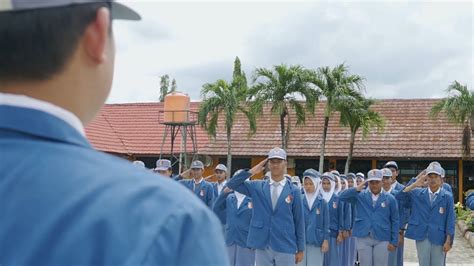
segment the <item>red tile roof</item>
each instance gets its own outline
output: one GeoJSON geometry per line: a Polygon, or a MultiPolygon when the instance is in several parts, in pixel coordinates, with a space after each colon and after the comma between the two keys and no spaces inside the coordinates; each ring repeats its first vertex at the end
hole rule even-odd
{"type": "MultiPolygon", "coordinates": [[[[353,158],[461,158],[461,140],[462,128],[449,123],[443,115],[433,121],[429,116],[429,111],[437,99],[390,99],[380,100],[375,104],[373,109],[379,112],[386,120],[386,130],[381,134],[371,133],[362,141],[361,132],[357,134],[353,158]]],[[[87,134],[92,144],[98,149],[103,151],[144,155],[159,154],[164,128],[158,121],[158,114],[164,105],[160,103],[149,103],[145,104],[120,104],[106,105],[94,122],[87,127],[87,134]]],[[[232,146],[233,155],[248,156],[265,156],[270,148],[281,145],[280,134],[279,116],[270,114],[268,105],[262,117],[258,118],[258,129],[255,135],[248,138],[248,123],[242,114],[238,114],[232,133],[232,146]]],[[[308,116],[306,126],[293,126],[291,131],[288,152],[289,156],[300,157],[318,157],[320,148],[323,122],[322,111],[324,107],[324,102],[318,104],[315,116],[308,116]]],[[[325,156],[330,157],[347,157],[350,133],[348,128],[339,127],[339,114],[336,114],[330,119],[325,156]]],[[[218,129],[216,140],[209,139],[203,130],[197,125],[198,150],[200,154],[219,155],[226,155],[227,151],[225,131],[222,127],[218,129]]],[[[198,110],[198,103],[191,103],[191,110],[198,110]]],[[[292,124],[296,123],[296,118],[292,112],[291,117],[292,124]]],[[[169,140],[164,151],[169,151],[169,140]]]]}

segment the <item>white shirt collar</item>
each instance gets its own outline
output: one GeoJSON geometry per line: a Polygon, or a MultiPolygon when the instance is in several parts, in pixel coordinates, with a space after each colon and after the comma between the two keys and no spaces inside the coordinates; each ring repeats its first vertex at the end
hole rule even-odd
{"type": "Polygon", "coordinates": [[[429,187],[428,188],[429,193],[432,194],[439,194],[440,190],[441,190],[441,186],[440,186],[437,191],[433,193],[429,187]]]}
{"type": "Polygon", "coordinates": [[[395,181],[395,182],[391,184],[391,188],[394,189],[395,189],[395,188],[398,183],[398,181],[395,181]]]}
{"type": "Polygon", "coordinates": [[[193,179],[195,185],[196,184],[200,184],[203,180],[202,176],[199,180],[199,181],[196,182],[196,179],[193,179]]]}
{"type": "Polygon", "coordinates": [[[278,181],[273,180],[273,178],[270,178],[269,184],[271,185],[276,182],[280,184],[280,186],[281,186],[283,187],[286,183],[286,178],[285,176],[282,180],[277,182],[278,181]]]}
{"type": "Polygon", "coordinates": [[[53,104],[48,102],[33,98],[28,96],[4,93],[0,93],[0,105],[7,105],[12,106],[32,109],[41,111],[47,113],[60,119],[64,121],[77,130],[81,134],[84,136],[85,134],[84,126],[77,116],[71,112],[53,104]]]}

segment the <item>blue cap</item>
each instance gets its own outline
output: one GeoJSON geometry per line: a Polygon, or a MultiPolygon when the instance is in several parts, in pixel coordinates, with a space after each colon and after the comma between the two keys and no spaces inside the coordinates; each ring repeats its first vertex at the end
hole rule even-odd
{"type": "Polygon", "coordinates": [[[396,162],[394,161],[390,161],[388,162],[382,167],[387,168],[388,168],[392,167],[397,169],[398,171],[398,166],[396,162]]]}
{"type": "Polygon", "coordinates": [[[326,172],[321,175],[321,179],[327,178],[328,179],[332,181],[335,181],[335,178],[333,174],[329,172],[326,172]]]}
{"type": "Polygon", "coordinates": [[[268,154],[268,159],[278,159],[285,160],[287,159],[287,155],[286,151],[278,147],[271,149],[270,152],[268,154]]]}
{"type": "Polygon", "coordinates": [[[344,180],[347,180],[347,176],[345,175],[340,175],[340,178],[344,180]]]}
{"type": "Polygon", "coordinates": [[[141,16],[137,12],[126,6],[122,4],[118,3],[113,0],[0,0],[0,12],[15,11],[24,11],[36,9],[49,8],[67,6],[80,4],[101,3],[109,3],[111,11],[111,15],[113,19],[134,20],[140,20],[141,16]]]}
{"type": "Polygon", "coordinates": [[[337,176],[340,177],[340,173],[336,170],[332,170],[331,172],[332,174],[337,176]]]}
{"type": "Polygon", "coordinates": [[[444,169],[439,162],[435,161],[434,161],[429,164],[431,165],[439,165],[437,166],[441,167],[441,177],[444,178],[445,176],[445,171],[444,169]]]}
{"type": "Polygon", "coordinates": [[[303,172],[303,177],[307,177],[320,178],[321,176],[321,174],[317,171],[313,169],[308,169],[303,172]]]}
{"type": "Polygon", "coordinates": [[[382,170],[377,169],[373,169],[369,171],[367,175],[367,181],[381,181],[383,177],[383,175],[382,170]]]}
{"type": "Polygon", "coordinates": [[[197,160],[195,161],[193,161],[191,165],[191,169],[204,169],[204,165],[201,161],[197,160]]]}
{"type": "Polygon", "coordinates": [[[216,170],[220,170],[226,172],[227,172],[227,167],[223,164],[218,164],[215,169],[216,170]]]}
{"type": "Polygon", "coordinates": [[[443,171],[442,167],[438,164],[431,164],[427,167],[426,171],[426,175],[433,174],[433,173],[438,175],[442,177],[443,171]]]}
{"type": "Polygon", "coordinates": [[[388,168],[383,168],[382,171],[383,177],[392,177],[392,171],[388,168]]]}
{"type": "Polygon", "coordinates": [[[165,159],[160,159],[156,161],[156,168],[153,170],[160,171],[165,171],[170,169],[171,167],[172,169],[171,162],[172,161],[165,159]]]}

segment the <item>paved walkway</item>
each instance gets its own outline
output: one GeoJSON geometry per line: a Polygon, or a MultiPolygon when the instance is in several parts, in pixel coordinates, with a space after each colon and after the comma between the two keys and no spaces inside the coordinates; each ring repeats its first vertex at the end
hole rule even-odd
{"type": "MultiPolygon", "coordinates": [[[[447,255],[447,266],[474,266],[474,249],[470,247],[467,241],[461,236],[457,227],[456,228],[456,234],[454,244],[452,249],[447,255]]],[[[413,266],[418,265],[418,260],[417,256],[416,251],[415,241],[405,238],[404,263],[405,266],[413,266]]]]}

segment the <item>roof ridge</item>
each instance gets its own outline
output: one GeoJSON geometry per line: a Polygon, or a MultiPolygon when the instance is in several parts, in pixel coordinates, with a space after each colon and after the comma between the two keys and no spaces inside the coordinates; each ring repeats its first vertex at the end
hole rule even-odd
{"type": "Polygon", "coordinates": [[[104,112],[99,115],[102,115],[104,119],[110,127],[115,135],[120,141],[124,149],[127,154],[128,155],[132,155],[125,144],[121,137],[120,137],[118,133],[107,118],[104,112]]]}

